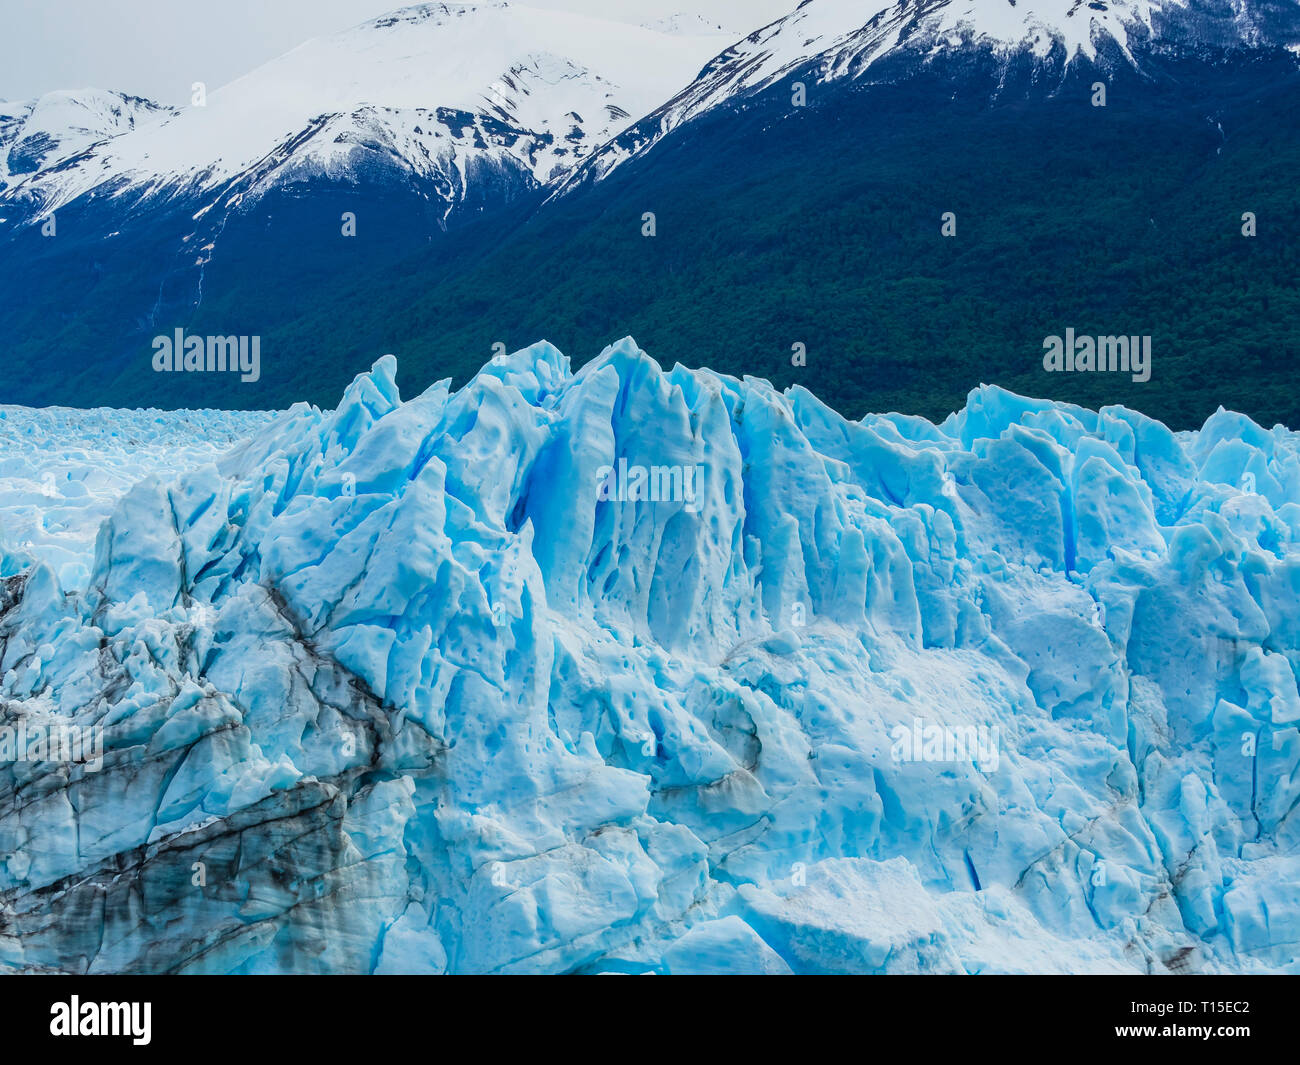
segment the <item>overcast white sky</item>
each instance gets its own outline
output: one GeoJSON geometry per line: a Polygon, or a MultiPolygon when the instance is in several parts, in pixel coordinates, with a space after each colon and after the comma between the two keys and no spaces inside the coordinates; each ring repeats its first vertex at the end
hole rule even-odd
{"type": "MultiPolygon", "coordinates": [[[[211,90],[310,38],[344,29],[366,19],[408,5],[399,0],[0,0],[0,99],[27,99],[55,89],[92,87],[114,89],[177,105],[189,102],[191,83],[203,80],[211,90]]],[[[743,34],[794,9],[799,0],[527,0],[527,6],[564,9],[637,23],[682,11],[697,12],[743,34]]]]}

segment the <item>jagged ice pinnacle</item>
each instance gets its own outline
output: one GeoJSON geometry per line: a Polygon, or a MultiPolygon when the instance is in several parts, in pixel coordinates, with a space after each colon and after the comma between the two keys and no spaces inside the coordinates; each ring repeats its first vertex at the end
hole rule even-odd
{"type": "Polygon", "coordinates": [[[1294,968],[1300,933],[1295,805],[1300,798],[1300,461],[1296,434],[1220,410],[1198,433],[1180,434],[1123,407],[1094,412],[981,387],[942,426],[894,414],[847,422],[807,392],[677,367],[668,373],[626,339],[577,372],[546,342],[493,362],[456,393],[443,381],[403,403],[390,356],[356,379],[332,413],[304,406],[249,426],[241,444],[136,482],[110,509],[83,564],[0,543],[0,726],[103,728],[103,763],[0,760],[0,967],[20,970],[221,972],[1184,971],[1294,968]]]}

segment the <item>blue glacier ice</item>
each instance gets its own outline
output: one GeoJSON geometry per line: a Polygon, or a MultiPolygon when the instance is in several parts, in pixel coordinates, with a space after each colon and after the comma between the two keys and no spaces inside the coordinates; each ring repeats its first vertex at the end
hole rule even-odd
{"type": "Polygon", "coordinates": [[[546,342],[495,360],[457,392],[444,381],[403,403],[390,356],[356,379],[333,412],[300,405],[275,417],[210,414],[205,447],[166,448],[86,512],[82,544],[14,534],[50,496],[11,487],[37,453],[0,425],[0,727],[103,729],[102,762],[17,757],[0,762],[0,969],[89,972],[1109,972],[1300,971],[1300,692],[1300,437],[1220,409],[1197,433],[1177,433],[1127,408],[1091,411],[981,387],[941,426],[898,414],[846,421],[806,390],[658,364],[626,339],[577,371],[546,342]]]}

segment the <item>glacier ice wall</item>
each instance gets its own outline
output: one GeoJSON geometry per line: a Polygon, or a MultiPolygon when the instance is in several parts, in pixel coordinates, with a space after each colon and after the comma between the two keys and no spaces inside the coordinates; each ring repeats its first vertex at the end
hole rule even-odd
{"type": "Polygon", "coordinates": [[[547,343],[495,360],[454,394],[445,381],[402,403],[391,357],[357,379],[332,413],[298,405],[227,451],[145,477],[120,495],[100,527],[84,571],[0,546],[0,726],[103,728],[103,761],[0,760],[0,968],[86,972],[1167,972],[1295,969],[1300,923],[1296,804],[1300,797],[1300,448],[1295,435],[1221,410],[1196,434],[1178,434],[1126,408],[1086,411],[982,387],[942,426],[895,414],[846,422],[808,392],[657,364],[626,339],[577,372],[547,343]],[[659,499],[643,498],[636,470],[649,471],[659,499]]]}

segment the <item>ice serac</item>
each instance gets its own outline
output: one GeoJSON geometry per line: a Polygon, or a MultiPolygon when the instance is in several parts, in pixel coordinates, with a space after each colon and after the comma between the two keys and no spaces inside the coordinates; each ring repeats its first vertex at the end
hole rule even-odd
{"type": "Polygon", "coordinates": [[[85,578],[68,588],[37,545],[9,567],[0,600],[0,723],[102,725],[103,768],[47,761],[0,762],[0,964],[15,970],[219,972],[913,972],[1294,970],[1300,941],[1296,805],[1300,795],[1300,448],[1295,434],[1220,410],[1198,434],[1176,434],[1128,409],[1082,410],[982,387],[943,425],[891,414],[847,422],[805,390],[658,364],[626,339],[580,370],[545,342],[494,361],[456,393],[444,381],[403,402],[390,356],[353,382],[334,412],[296,406],[228,451],[147,477],[123,493],[99,529],[85,578]]]}

